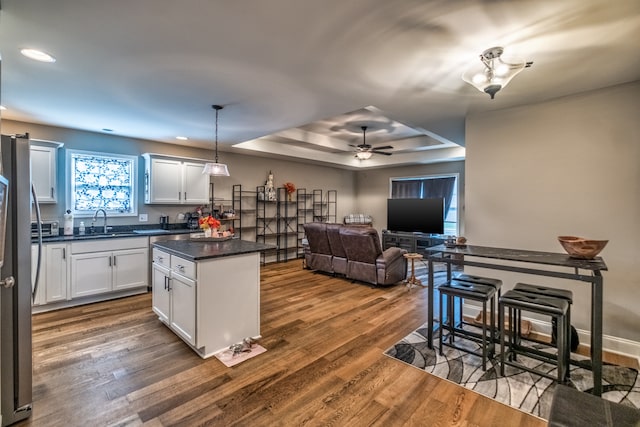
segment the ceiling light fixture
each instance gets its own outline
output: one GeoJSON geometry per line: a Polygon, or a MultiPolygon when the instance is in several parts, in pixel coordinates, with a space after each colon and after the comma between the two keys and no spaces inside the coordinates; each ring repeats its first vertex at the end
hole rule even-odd
{"type": "Polygon", "coordinates": [[[24,48],[20,51],[22,55],[29,58],[37,61],[51,63],[56,62],[56,59],[48,53],[35,49],[24,48]]]}
{"type": "Polygon", "coordinates": [[[480,63],[475,62],[467,70],[462,77],[464,81],[476,87],[479,91],[487,93],[493,100],[496,93],[506,86],[514,76],[521,72],[525,68],[530,67],[533,63],[514,58],[504,59],[502,55],[504,51],[504,47],[494,47],[484,51],[480,56],[480,63]]]}
{"type": "Polygon", "coordinates": [[[203,169],[203,174],[208,174],[212,176],[228,176],[230,175],[226,164],[218,163],[218,116],[219,112],[223,107],[219,105],[212,105],[212,107],[215,111],[215,163],[206,163],[203,169]]]}
{"type": "Polygon", "coordinates": [[[371,158],[373,153],[369,151],[360,151],[356,153],[356,157],[360,160],[367,160],[371,158]]]}
{"type": "Polygon", "coordinates": [[[188,140],[188,137],[182,136],[176,136],[176,139],[185,141],[188,140]]]}

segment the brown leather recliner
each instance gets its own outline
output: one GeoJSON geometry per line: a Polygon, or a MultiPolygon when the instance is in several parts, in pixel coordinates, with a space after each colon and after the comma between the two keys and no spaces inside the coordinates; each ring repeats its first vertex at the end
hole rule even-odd
{"type": "Polygon", "coordinates": [[[382,251],[377,231],[371,227],[341,227],[340,236],[347,258],[347,277],[352,279],[359,280],[379,285],[390,285],[405,279],[407,272],[407,261],[403,255],[407,251],[396,247],[392,247],[382,251]]]}
{"type": "Polygon", "coordinates": [[[405,279],[407,270],[407,262],[403,255],[406,251],[395,247],[382,251],[378,234],[374,228],[367,226],[346,226],[338,224],[316,223],[304,224],[308,244],[305,248],[305,261],[308,268],[334,274],[343,274],[348,278],[378,285],[390,285],[405,279]]]}
{"type": "Polygon", "coordinates": [[[332,223],[327,225],[327,235],[333,257],[332,260],[332,268],[334,273],[345,275],[347,274],[347,268],[348,262],[345,250],[342,243],[340,233],[341,225],[332,223]]]}
{"type": "Polygon", "coordinates": [[[326,230],[327,223],[315,222],[304,224],[304,228],[308,243],[308,247],[305,247],[305,258],[306,266],[311,269],[333,273],[332,260],[332,254],[326,230]]]}

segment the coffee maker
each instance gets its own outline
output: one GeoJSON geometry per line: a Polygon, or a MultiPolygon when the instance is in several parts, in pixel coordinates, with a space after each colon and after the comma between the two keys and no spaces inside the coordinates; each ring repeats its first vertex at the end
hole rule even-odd
{"type": "Polygon", "coordinates": [[[185,213],[185,218],[187,222],[187,228],[193,230],[195,230],[199,228],[199,226],[198,215],[193,213],[185,213]]]}
{"type": "Polygon", "coordinates": [[[161,215],[160,218],[160,225],[162,229],[167,230],[169,227],[169,216],[167,215],[161,215]]]}

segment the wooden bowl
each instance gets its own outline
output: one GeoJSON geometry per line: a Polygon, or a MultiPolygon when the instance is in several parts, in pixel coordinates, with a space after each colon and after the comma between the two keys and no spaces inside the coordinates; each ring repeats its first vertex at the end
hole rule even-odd
{"type": "Polygon", "coordinates": [[[594,240],[573,236],[558,236],[558,240],[565,250],[572,258],[585,259],[592,259],[599,254],[609,241],[607,240],[594,240]]]}

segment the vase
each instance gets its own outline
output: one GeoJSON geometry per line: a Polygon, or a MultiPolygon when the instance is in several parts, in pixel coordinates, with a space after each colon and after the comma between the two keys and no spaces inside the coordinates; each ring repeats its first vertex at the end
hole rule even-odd
{"type": "Polygon", "coordinates": [[[211,237],[212,235],[212,230],[209,228],[208,228],[204,230],[204,236],[207,237],[211,237]]]}
{"type": "Polygon", "coordinates": [[[287,194],[288,198],[288,201],[291,202],[292,202],[292,194],[290,193],[287,194]]]}

